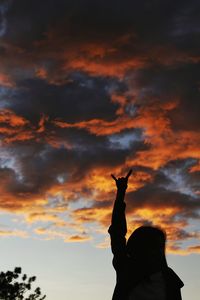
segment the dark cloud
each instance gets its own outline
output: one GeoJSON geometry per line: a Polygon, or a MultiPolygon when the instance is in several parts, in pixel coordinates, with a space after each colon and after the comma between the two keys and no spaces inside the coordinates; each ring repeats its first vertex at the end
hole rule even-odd
{"type": "MultiPolygon", "coordinates": [[[[167,229],[171,225],[173,228],[173,233],[171,239],[183,240],[189,238],[195,238],[195,234],[190,232],[188,229],[183,229],[187,227],[190,219],[199,219],[200,217],[199,213],[200,207],[199,196],[195,193],[195,189],[199,191],[198,176],[199,172],[189,173],[190,167],[195,163],[190,160],[176,160],[170,162],[161,170],[154,174],[154,179],[149,183],[147,183],[136,191],[128,193],[127,198],[127,207],[128,213],[132,215],[137,214],[137,210],[140,209],[157,210],[160,217],[164,225],[167,229]],[[181,222],[182,224],[182,229],[175,227],[181,222]],[[167,211],[168,209],[172,210],[168,215],[167,211]],[[197,178],[194,176],[197,175],[197,178]]],[[[143,221],[143,225],[147,221],[152,221],[147,218],[143,221]]]]}
{"type": "Polygon", "coordinates": [[[170,68],[161,66],[144,69],[133,74],[133,81],[129,75],[130,84],[133,84],[138,90],[137,102],[142,105],[148,105],[150,99],[156,99],[160,102],[177,101],[177,105],[167,115],[171,123],[173,130],[197,130],[200,126],[198,113],[200,109],[199,102],[199,84],[200,72],[199,63],[185,63],[187,64],[176,65],[170,68]]]}
{"type": "Polygon", "coordinates": [[[63,141],[66,138],[73,148],[68,149],[63,145],[62,147],[56,148],[44,143],[37,143],[33,140],[27,143],[20,142],[16,142],[11,146],[7,146],[6,149],[8,157],[12,157],[16,164],[9,169],[2,169],[6,175],[5,181],[7,189],[10,192],[14,195],[30,195],[44,194],[52,186],[59,185],[59,176],[62,176],[62,183],[69,182],[80,181],[84,179],[91,170],[101,168],[111,168],[123,165],[128,154],[130,151],[132,153],[144,148],[143,142],[136,142],[132,144],[131,148],[117,149],[110,147],[110,141],[105,137],[98,138],[83,131],[79,130],[66,130],[62,137],[63,141]],[[16,167],[16,173],[14,170],[16,167]]]}
{"type": "Polygon", "coordinates": [[[53,84],[49,84],[43,80],[39,79],[28,79],[22,82],[19,82],[17,91],[5,106],[13,110],[20,115],[31,121],[39,121],[41,114],[47,115],[51,119],[60,118],[65,120],[68,122],[75,122],[83,120],[89,120],[95,118],[102,118],[106,120],[111,120],[115,117],[115,113],[119,105],[112,103],[108,89],[109,85],[114,84],[102,78],[92,78],[84,74],[76,76],[74,75],[68,84],[58,86],[53,84]]]}
{"type": "Polygon", "coordinates": [[[153,208],[164,208],[171,207],[180,210],[179,213],[190,210],[191,211],[198,209],[199,209],[199,202],[197,199],[193,199],[187,195],[186,194],[182,194],[178,192],[171,191],[167,189],[155,186],[150,185],[150,186],[146,185],[145,187],[140,189],[135,192],[128,195],[129,203],[132,207],[133,208],[137,207],[138,208],[142,207],[153,208]]]}
{"type": "MultiPolygon", "coordinates": [[[[150,2],[145,0],[141,1],[127,1],[107,2],[108,1],[95,2],[91,0],[83,1],[65,1],[61,0],[57,1],[53,0],[40,2],[41,1],[29,1],[21,0],[19,1],[13,1],[12,5],[8,13],[8,19],[10,26],[7,34],[13,41],[15,36],[19,42],[21,37],[25,36],[27,38],[31,36],[33,40],[40,38],[42,33],[46,32],[49,28],[58,25],[63,25],[65,31],[75,33],[85,38],[84,33],[89,36],[101,37],[101,33],[108,35],[123,33],[129,29],[133,29],[142,36],[146,37],[150,40],[154,37],[158,36],[160,41],[161,36],[170,29],[169,24],[172,23],[171,27],[175,26],[175,32],[179,33],[181,28],[184,33],[184,26],[190,29],[196,27],[197,17],[191,18],[197,14],[198,1],[192,1],[189,3],[186,1],[175,1],[162,2],[158,0],[150,2]],[[18,30],[14,34],[13,23],[18,30]],[[152,32],[151,36],[147,35],[152,32]]],[[[165,34],[163,39],[166,39],[165,34]]]]}

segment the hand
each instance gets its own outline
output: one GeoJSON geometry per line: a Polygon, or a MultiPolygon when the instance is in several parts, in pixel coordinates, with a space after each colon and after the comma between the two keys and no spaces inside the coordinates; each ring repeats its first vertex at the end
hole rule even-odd
{"type": "Polygon", "coordinates": [[[124,191],[127,189],[128,184],[128,180],[132,172],[132,169],[131,169],[126,176],[127,177],[121,177],[117,179],[112,173],[111,176],[114,180],[115,180],[117,188],[119,189],[117,190],[124,191]]]}

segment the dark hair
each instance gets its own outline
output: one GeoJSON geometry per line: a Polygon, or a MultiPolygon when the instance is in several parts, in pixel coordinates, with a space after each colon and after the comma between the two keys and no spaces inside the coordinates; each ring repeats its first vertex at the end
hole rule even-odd
{"type": "Polygon", "coordinates": [[[147,226],[141,226],[134,231],[129,238],[127,242],[127,253],[132,256],[132,255],[137,254],[142,255],[147,254],[153,252],[158,256],[165,256],[165,251],[166,233],[161,229],[157,227],[147,226]]]}

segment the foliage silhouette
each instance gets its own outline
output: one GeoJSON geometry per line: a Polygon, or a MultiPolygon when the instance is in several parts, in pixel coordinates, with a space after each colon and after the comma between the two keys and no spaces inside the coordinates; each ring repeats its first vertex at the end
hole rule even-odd
{"type": "Polygon", "coordinates": [[[32,283],[36,280],[36,276],[29,277],[25,274],[22,274],[22,271],[20,267],[16,267],[13,271],[0,272],[0,300],[33,300],[37,299],[38,300],[42,300],[46,298],[46,295],[43,296],[39,287],[38,287],[33,290],[32,287],[32,283]]]}

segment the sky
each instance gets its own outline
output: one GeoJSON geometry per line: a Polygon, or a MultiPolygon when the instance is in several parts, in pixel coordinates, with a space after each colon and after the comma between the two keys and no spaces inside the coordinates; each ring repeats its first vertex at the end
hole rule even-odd
{"type": "Polygon", "coordinates": [[[133,169],[126,196],[128,228],[128,236],[134,229],[143,224],[162,226],[168,235],[167,252],[168,261],[184,282],[183,300],[197,300],[199,287],[200,269],[200,117],[200,55],[200,3],[196,0],[185,1],[137,0],[94,0],[6,0],[0,2],[0,194],[0,238],[1,270],[7,270],[19,266],[30,275],[37,275],[37,283],[49,300],[79,300],[107,300],[111,299],[115,281],[108,232],[113,202],[115,198],[115,185],[110,173],[118,177],[126,175],[128,170],[133,169]]]}

